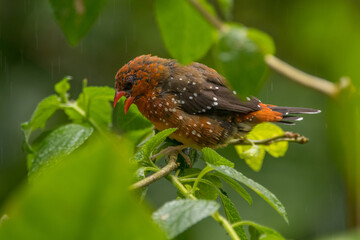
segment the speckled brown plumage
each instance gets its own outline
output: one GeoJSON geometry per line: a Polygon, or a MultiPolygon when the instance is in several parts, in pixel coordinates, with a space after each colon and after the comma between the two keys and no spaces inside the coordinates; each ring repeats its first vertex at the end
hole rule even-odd
{"type": "Polygon", "coordinates": [[[116,93],[114,101],[114,107],[120,96],[126,96],[125,112],[132,103],[136,104],[140,112],[153,123],[158,130],[163,130],[167,128],[179,128],[170,137],[182,143],[187,146],[196,148],[209,147],[215,148],[226,144],[243,136],[257,124],[263,122],[280,122],[290,124],[302,118],[290,114],[305,113],[318,113],[318,110],[304,108],[282,107],[264,104],[254,97],[241,100],[237,97],[235,92],[228,87],[225,79],[214,70],[200,63],[194,63],[184,66],[171,59],[165,59],[148,55],[143,55],[132,60],[121,68],[116,75],[116,93]]]}

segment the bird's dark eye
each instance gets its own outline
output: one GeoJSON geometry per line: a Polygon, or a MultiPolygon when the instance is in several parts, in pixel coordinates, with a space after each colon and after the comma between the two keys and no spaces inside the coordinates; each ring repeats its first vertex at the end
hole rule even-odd
{"type": "Polygon", "coordinates": [[[124,86],[124,90],[126,91],[131,89],[133,85],[133,83],[131,82],[126,82],[124,86]]]}

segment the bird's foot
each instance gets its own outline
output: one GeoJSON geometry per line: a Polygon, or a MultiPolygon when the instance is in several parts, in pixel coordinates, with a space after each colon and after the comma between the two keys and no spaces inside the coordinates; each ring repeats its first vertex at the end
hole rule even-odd
{"type": "Polygon", "coordinates": [[[165,154],[167,160],[169,154],[172,152],[176,151],[177,152],[185,159],[187,166],[188,164],[191,168],[192,166],[191,161],[189,157],[182,151],[182,150],[187,147],[183,145],[179,145],[175,146],[170,146],[162,150],[158,153],[152,156],[151,159],[153,161],[159,156],[165,154]]]}

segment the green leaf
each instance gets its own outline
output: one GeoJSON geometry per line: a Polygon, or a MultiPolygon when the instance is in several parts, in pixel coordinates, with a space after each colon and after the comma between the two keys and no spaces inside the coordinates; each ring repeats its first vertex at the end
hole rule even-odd
{"type": "MultiPolygon", "coordinates": [[[[109,126],[112,120],[112,107],[109,102],[113,100],[115,92],[114,88],[104,87],[86,87],[83,91],[79,96],[77,101],[77,105],[86,113],[87,117],[92,119],[98,126],[105,128],[109,126]]],[[[70,114],[69,117],[74,117],[77,115],[70,114]]]]}
{"type": "Polygon", "coordinates": [[[212,173],[212,174],[221,178],[226,182],[241,196],[250,204],[248,205],[252,205],[253,201],[252,202],[252,198],[248,192],[236,181],[230,177],[226,175],[222,174],[218,172],[217,172],[212,173]]]}
{"type": "Polygon", "coordinates": [[[280,234],[276,231],[268,227],[266,227],[251,221],[243,221],[241,225],[248,225],[249,227],[249,231],[251,235],[251,240],[255,240],[259,239],[264,240],[285,240],[285,238],[280,234]],[[254,228],[258,231],[256,231],[252,228],[254,228]]]}
{"type": "Polygon", "coordinates": [[[124,107],[125,97],[122,97],[118,102],[116,106],[116,119],[117,127],[121,130],[127,132],[142,129],[150,128],[152,127],[152,123],[148,120],[140,113],[135,104],[132,104],[128,111],[126,115],[125,115],[124,111],[124,107]]]}
{"type": "Polygon", "coordinates": [[[215,151],[213,149],[209,148],[203,148],[202,150],[202,154],[203,152],[205,162],[206,162],[213,165],[218,166],[223,165],[231,167],[234,167],[234,163],[233,163],[228,160],[224,158],[215,151]]]}
{"type": "MultiPolygon", "coordinates": [[[[233,223],[241,221],[241,218],[236,208],[232,202],[226,195],[222,194],[220,194],[221,200],[224,207],[225,212],[227,219],[231,222],[229,223],[233,223]]],[[[235,227],[234,229],[239,237],[243,240],[247,240],[247,236],[243,227],[244,226],[237,226],[239,227],[235,227]]]]}
{"type": "Polygon", "coordinates": [[[153,213],[153,219],[165,232],[168,238],[173,238],[180,234],[193,225],[217,211],[220,205],[215,201],[201,200],[182,199],[165,203],[160,209],[153,213]]]}
{"type": "Polygon", "coordinates": [[[248,165],[250,167],[255,171],[259,171],[261,169],[264,157],[265,157],[265,150],[263,146],[256,145],[250,146],[240,145],[236,145],[235,148],[240,157],[241,158],[245,160],[245,161],[248,165]]]}
{"type": "Polygon", "coordinates": [[[45,125],[48,119],[54,114],[56,110],[58,110],[60,106],[60,101],[57,95],[52,95],[42,100],[37,106],[29,122],[26,122],[21,125],[22,130],[24,133],[26,141],[27,141],[32,131],[34,131],[39,128],[44,128],[45,125]]]}
{"type": "Polygon", "coordinates": [[[56,162],[60,160],[64,157],[68,155],[84,143],[87,138],[92,134],[94,128],[76,124],[67,124],[56,129],[50,133],[43,139],[39,145],[34,159],[29,170],[29,174],[32,174],[36,172],[41,168],[45,166],[52,166],[56,162]]]}
{"type": "Polygon", "coordinates": [[[227,166],[216,166],[209,164],[214,170],[230,177],[242,183],[251,189],[255,192],[273,207],[284,219],[288,224],[287,212],[286,214],[285,208],[275,195],[261,185],[243,175],[243,174],[232,168],[227,166]]]}
{"type": "Polygon", "coordinates": [[[249,38],[257,44],[261,51],[264,55],[269,54],[274,55],[275,53],[275,46],[273,40],[270,36],[263,32],[253,28],[247,28],[248,32],[247,33],[249,38]]]}
{"type": "MultiPolygon", "coordinates": [[[[274,124],[270,123],[263,123],[255,126],[247,136],[248,139],[253,140],[260,140],[274,137],[279,136],[284,134],[284,131],[278,126],[274,124]]],[[[287,141],[283,141],[281,142],[277,142],[270,145],[264,147],[267,152],[274,157],[280,157],[284,156],[288,148],[288,143],[287,141]]]]}
{"type": "Polygon", "coordinates": [[[106,2],[106,0],[64,0],[60,1],[54,0],[50,0],[50,3],[57,21],[65,35],[67,40],[71,46],[75,46],[86,34],[90,29],[99,15],[102,9],[106,2]]]}
{"type": "Polygon", "coordinates": [[[56,93],[58,93],[62,100],[62,102],[67,102],[67,92],[70,88],[69,80],[71,80],[71,77],[69,76],[65,77],[60,81],[61,82],[56,83],[54,88],[56,93]]]}
{"type": "Polygon", "coordinates": [[[2,223],[0,231],[0,239],[22,240],[27,239],[47,240],[102,239],[113,240],[117,239],[152,240],[161,240],[166,238],[161,231],[151,220],[150,211],[140,204],[128,190],[132,178],[128,159],[130,158],[129,149],[133,149],[133,145],[126,141],[121,141],[117,138],[99,138],[94,138],[83,148],[63,160],[62,164],[50,169],[36,179],[30,184],[24,184],[24,188],[7,203],[4,210],[11,217],[2,223]]]}
{"type": "Polygon", "coordinates": [[[135,159],[138,161],[145,161],[145,162],[149,160],[151,155],[156,148],[169,136],[174,132],[176,131],[176,128],[169,128],[158,133],[147,141],[139,152],[136,154],[135,159]]]}
{"type": "MultiPolygon", "coordinates": [[[[244,159],[247,164],[255,171],[260,171],[265,155],[265,151],[274,157],[279,157],[284,156],[288,148],[288,141],[283,141],[281,142],[276,142],[269,145],[252,145],[254,146],[239,145],[235,146],[235,148],[240,157],[240,158],[244,159]]],[[[249,141],[254,140],[261,140],[283,135],[284,133],[282,129],[276,125],[271,123],[263,123],[255,126],[247,136],[246,136],[249,141]]]]}
{"type": "MultiPolygon", "coordinates": [[[[211,46],[215,39],[215,30],[194,8],[188,1],[178,0],[156,0],[155,3],[156,18],[162,35],[163,40],[168,51],[172,57],[178,59],[181,64],[186,64],[196,60],[204,56],[211,46]]],[[[201,1],[201,4],[208,9],[212,7],[205,3],[207,2],[201,1]]]]}
{"type": "Polygon", "coordinates": [[[219,71],[221,73],[226,77],[232,87],[240,96],[244,97],[256,94],[261,88],[264,82],[264,79],[267,68],[261,48],[256,43],[256,42],[249,38],[247,28],[236,25],[230,25],[227,31],[222,34],[214,50],[214,55],[216,64],[219,71]]]}
{"type": "Polygon", "coordinates": [[[233,9],[234,1],[235,0],[217,0],[219,7],[221,11],[225,18],[226,19],[228,20],[232,18],[232,13],[231,13],[233,9]]]}

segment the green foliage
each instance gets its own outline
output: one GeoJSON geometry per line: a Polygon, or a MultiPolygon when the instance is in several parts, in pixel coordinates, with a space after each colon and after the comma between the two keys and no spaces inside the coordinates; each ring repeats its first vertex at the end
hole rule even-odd
{"type": "Polygon", "coordinates": [[[118,102],[116,106],[116,122],[117,126],[121,131],[126,132],[151,128],[152,126],[151,122],[148,120],[140,113],[135,104],[132,104],[129,109],[126,115],[124,112],[124,107],[125,97],[122,97],[118,102]]]}
{"type": "MultiPolygon", "coordinates": [[[[237,25],[229,25],[227,30],[221,34],[219,40],[215,46],[214,53],[215,61],[218,69],[227,79],[232,87],[240,96],[244,97],[253,95],[259,91],[264,82],[264,77],[267,69],[261,49],[253,39],[249,37],[247,28],[237,25]]],[[[251,34],[254,36],[255,32],[251,34]]]]}
{"type": "Polygon", "coordinates": [[[90,29],[94,23],[101,11],[103,7],[107,0],[64,0],[60,1],[54,0],[50,0],[50,3],[57,21],[66,37],[66,38],[70,45],[75,46],[85,35],[90,29]]]}
{"type": "Polygon", "coordinates": [[[15,195],[12,200],[6,207],[6,211],[10,218],[2,223],[0,230],[0,239],[12,239],[16,240],[27,239],[54,239],[144,239],[165,239],[163,235],[151,221],[149,211],[139,204],[128,191],[131,177],[128,160],[130,156],[131,143],[108,136],[103,138],[99,136],[85,147],[63,160],[61,167],[47,169],[46,173],[39,176],[28,186],[15,195]],[[141,232],[137,227],[141,225],[141,232]],[[120,150],[118,146],[123,146],[120,150]]]}
{"type": "Polygon", "coordinates": [[[232,9],[234,4],[234,0],[217,0],[217,2],[222,13],[227,20],[231,19],[232,15],[232,9]]]}
{"type": "Polygon", "coordinates": [[[165,139],[175,131],[177,130],[173,128],[170,128],[160,132],[148,140],[137,154],[136,153],[135,159],[140,162],[145,163],[150,161],[151,154],[158,148],[160,144],[164,142],[165,139]]]}
{"type": "Polygon", "coordinates": [[[54,130],[46,136],[36,148],[36,153],[31,163],[28,163],[29,170],[29,174],[32,174],[36,172],[41,168],[49,165],[53,165],[55,161],[59,161],[65,156],[72,152],[80,146],[89,138],[93,131],[93,128],[89,126],[85,126],[77,124],[68,124],[58,128],[54,130]]]}
{"type": "Polygon", "coordinates": [[[209,148],[203,148],[202,151],[204,156],[204,160],[208,163],[216,166],[225,165],[225,166],[234,167],[234,163],[233,163],[219,155],[217,152],[209,148]]]}
{"type": "Polygon", "coordinates": [[[216,171],[220,173],[230,177],[242,183],[251,189],[255,192],[272,206],[284,219],[288,224],[288,220],[285,208],[275,195],[265,188],[251,179],[247,178],[243,174],[232,168],[227,166],[218,166],[208,165],[210,166],[216,171]]]}
{"type": "Polygon", "coordinates": [[[220,207],[218,203],[214,201],[200,200],[182,199],[173,201],[165,203],[163,206],[153,213],[153,218],[156,223],[164,230],[168,238],[173,238],[175,237],[196,223],[209,216],[215,212],[220,207]]]}
{"type": "MultiPolygon", "coordinates": [[[[154,154],[167,147],[178,143],[167,138],[177,129],[167,129],[145,139],[152,132],[152,124],[143,117],[135,105],[131,106],[127,114],[123,113],[124,97],[118,102],[115,117],[115,126],[122,134],[121,140],[109,135],[112,125],[112,108],[110,103],[114,95],[114,89],[107,87],[87,87],[85,81],[82,91],[76,100],[69,99],[70,77],[66,77],[54,86],[56,95],[52,95],[40,102],[30,120],[22,125],[25,138],[29,171],[31,175],[41,170],[43,174],[37,175],[28,187],[21,192],[8,207],[11,218],[0,230],[0,237],[16,239],[75,239],[79,238],[134,239],[163,239],[156,226],[151,223],[146,209],[134,200],[128,189],[131,182],[146,179],[149,173],[163,171],[150,159],[154,154]],[[43,127],[56,110],[63,110],[70,120],[66,124],[43,132],[34,139],[30,139],[32,132],[43,127]],[[138,150],[134,156],[129,152],[134,149],[138,150]],[[130,167],[129,158],[134,160],[130,167]],[[93,133],[96,137],[89,138],[93,133]]],[[[247,221],[242,221],[239,213],[230,198],[223,190],[223,182],[231,187],[252,206],[252,198],[242,185],[249,187],[273,207],[288,222],[285,208],[273,193],[234,169],[234,163],[226,159],[210,148],[204,148],[201,152],[197,150],[183,150],[191,159],[204,160],[206,166],[202,169],[181,167],[176,173],[165,176],[177,189],[179,199],[168,202],[152,214],[153,221],[159,225],[169,238],[175,237],[206,217],[211,216],[225,228],[233,239],[284,239],[280,234],[269,228],[247,221]],[[218,213],[220,206],[217,200],[221,200],[227,220],[218,213]],[[242,225],[249,225],[249,238],[242,225]]],[[[275,48],[272,39],[261,31],[234,24],[228,25],[218,31],[192,6],[191,1],[175,0],[155,0],[156,18],[166,47],[171,56],[183,64],[187,64],[204,56],[215,42],[213,56],[218,69],[228,80],[231,86],[243,97],[255,94],[262,87],[267,69],[264,59],[265,54],[274,54],[275,48]]],[[[69,43],[74,46],[87,33],[99,14],[106,0],[94,1],[73,0],[59,1],[50,0],[55,16],[69,43]]],[[[241,157],[255,171],[260,170],[266,152],[275,157],[283,156],[287,149],[287,142],[279,142],[269,145],[255,145],[256,141],[274,137],[284,133],[280,128],[271,124],[261,124],[254,128],[245,139],[252,145],[235,147],[241,157]]],[[[218,7],[226,19],[231,18],[233,0],[217,0],[218,7]]],[[[197,1],[210,16],[215,16],[215,12],[205,0],[197,1]]],[[[148,186],[140,189],[140,200],[145,197],[148,186]]],[[[184,158],[180,156],[177,161],[182,162],[184,158]]]]}
{"type": "MultiPolygon", "coordinates": [[[[178,0],[156,0],[155,3],[156,18],[166,47],[172,57],[177,59],[181,63],[186,64],[199,59],[204,56],[211,46],[215,39],[215,32],[213,27],[190,5],[188,1],[178,0]]],[[[202,4],[206,5],[206,2],[202,0],[202,4]]]]}
{"type": "MultiPolygon", "coordinates": [[[[220,194],[221,200],[224,207],[225,212],[226,216],[230,223],[234,223],[242,221],[241,220],[241,218],[236,208],[230,199],[224,194],[220,194]]],[[[237,226],[239,227],[235,227],[234,229],[239,237],[242,239],[246,240],[247,238],[247,236],[243,227],[241,226],[237,226]]]]}
{"type": "MultiPolygon", "coordinates": [[[[265,152],[267,152],[272,156],[276,158],[284,156],[288,148],[288,141],[281,141],[279,142],[275,142],[268,145],[253,145],[249,146],[243,145],[239,145],[235,146],[235,148],[241,158],[245,160],[245,161],[255,172],[260,170],[265,156],[265,152]]],[[[250,142],[257,140],[262,140],[271,138],[283,135],[284,131],[276,125],[271,123],[263,123],[254,127],[251,131],[246,137],[250,142]]]]}
{"type": "Polygon", "coordinates": [[[68,100],[67,92],[70,90],[70,85],[69,80],[71,80],[71,77],[69,76],[66,77],[61,80],[61,81],[56,84],[54,88],[56,93],[59,95],[62,101],[63,102],[67,102],[68,100]]]}
{"type": "Polygon", "coordinates": [[[27,142],[32,132],[38,129],[39,128],[44,128],[47,121],[55,112],[57,110],[60,108],[60,101],[57,95],[51,95],[40,102],[36,108],[29,122],[26,122],[21,125],[22,130],[24,133],[26,142],[27,142]]]}

